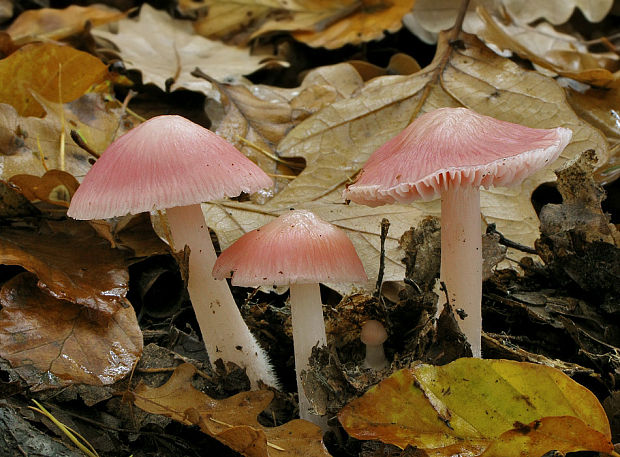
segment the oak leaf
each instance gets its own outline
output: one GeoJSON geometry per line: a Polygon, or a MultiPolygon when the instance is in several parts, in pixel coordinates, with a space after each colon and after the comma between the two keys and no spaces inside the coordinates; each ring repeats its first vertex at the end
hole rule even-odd
{"type": "Polygon", "coordinates": [[[266,427],[259,424],[257,417],[269,404],[273,397],[273,393],[267,390],[243,392],[222,400],[214,399],[194,388],[191,383],[191,379],[195,373],[195,368],[190,364],[185,363],[177,367],[168,381],[160,387],[153,388],[141,383],[134,390],[134,404],[140,408],[153,414],[161,414],[188,425],[198,424],[203,432],[217,439],[237,452],[250,457],[325,457],[330,456],[322,443],[322,432],[319,427],[309,422],[297,419],[277,427],[266,427]]]}
{"type": "Polygon", "coordinates": [[[124,19],[118,22],[118,33],[109,32],[100,28],[93,31],[93,35],[109,40],[116,45],[127,67],[140,70],[144,84],[152,83],[164,90],[185,89],[204,93],[211,97],[217,98],[217,92],[210,82],[190,75],[195,68],[201,68],[214,79],[221,82],[234,83],[242,80],[242,76],[253,72],[261,67],[262,57],[249,55],[248,51],[207,39],[193,33],[192,27],[188,22],[171,18],[166,12],[156,10],[145,3],[141,8],[138,19],[124,19]]]}
{"type": "Polygon", "coordinates": [[[142,334],[132,307],[121,308],[114,315],[106,317],[90,312],[83,306],[55,298],[43,292],[37,285],[37,277],[30,273],[21,273],[5,283],[0,291],[0,356],[6,359],[32,384],[53,385],[50,374],[59,378],[55,384],[81,383],[95,385],[111,384],[121,379],[129,373],[142,352],[142,334]],[[39,376],[35,377],[27,368],[34,369],[39,376]]]}
{"type": "Polygon", "coordinates": [[[523,455],[541,455],[551,450],[566,452],[589,450],[607,453],[613,452],[610,427],[604,410],[593,394],[558,370],[541,365],[503,360],[488,360],[463,358],[441,367],[421,364],[409,369],[400,370],[342,409],[339,415],[340,422],[350,435],[363,440],[377,440],[404,448],[409,445],[421,448],[434,457],[460,455],[495,457],[517,457],[523,455]]]}

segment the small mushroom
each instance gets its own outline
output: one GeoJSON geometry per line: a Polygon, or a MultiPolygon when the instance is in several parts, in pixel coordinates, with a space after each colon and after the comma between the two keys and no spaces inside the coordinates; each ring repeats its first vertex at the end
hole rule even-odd
{"type": "Polygon", "coordinates": [[[356,182],[344,190],[344,197],[354,202],[372,206],[394,203],[408,203],[418,199],[430,200],[438,193],[441,197],[441,278],[445,283],[453,309],[462,309],[467,317],[463,319],[457,316],[460,327],[470,343],[474,356],[481,357],[481,327],[482,264],[480,200],[479,187],[516,185],[538,170],[554,162],[571,139],[572,131],[566,128],[536,129],[488,117],[465,108],[441,108],[420,116],[404,130],[375,151],[363,167],[356,182]]]}
{"type": "Polygon", "coordinates": [[[302,371],[307,370],[313,346],[326,346],[326,337],[319,283],[366,282],[367,278],[361,262],[351,242],[345,233],[333,225],[304,210],[294,210],[279,217],[260,228],[247,233],[220,254],[213,270],[213,276],[218,279],[230,278],[233,285],[251,287],[266,285],[289,285],[295,361],[299,401],[300,417],[325,427],[325,419],[311,413],[309,401],[303,389],[301,378],[302,371]]]}
{"type": "Polygon", "coordinates": [[[376,370],[381,370],[387,367],[388,363],[385,354],[383,344],[387,339],[388,335],[386,330],[382,323],[376,320],[367,320],[362,326],[360,337],[361,342],[366,345],[366,353],[364,361],[364,367],[376,370]]]}
{"type": "Polygon", "coordinates": [[[227,283],[213,280],[211,273],[216,256],[200,203],[255,191],[272,186],[273,182],[263,171],[229,143],[212,132],[180,116],[166,115],[152,118],[114,141],[91,168],[73,197],[67,214],[76,219],[104,219],[155,210],[165,209],[175,250],[182,250],[186,245],[190,248],[188,290],[211,363],[219,359],[236,363],[245,369],[253,387],[257,386],[259,379],[272,386],[279,385],[265,354],[244,322],[227,283]]]}

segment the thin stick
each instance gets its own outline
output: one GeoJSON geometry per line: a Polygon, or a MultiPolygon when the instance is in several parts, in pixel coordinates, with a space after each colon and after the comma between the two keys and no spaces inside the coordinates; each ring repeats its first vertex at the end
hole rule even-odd
{"type": "Polygon", "coordinates": [[[388,218],[383,218],[381,222],[380,247],[380,259],[378,276],[376,284],[376,289],[373,295],[376,297],[380,296],[380,293],[384,274],[385,266],[385,241],[387,237],[390,225],[388,218]]]}
{"type": "Polygon", "coordinates": [[[288,161],[277,156],[268,151],[243,137],[239,136],[240,135],[235,135],[236,138],[247,145],[255,149],[274,161],[282,164],[294,169],[302,169],[304,168],[295,163],[288,161]]]}

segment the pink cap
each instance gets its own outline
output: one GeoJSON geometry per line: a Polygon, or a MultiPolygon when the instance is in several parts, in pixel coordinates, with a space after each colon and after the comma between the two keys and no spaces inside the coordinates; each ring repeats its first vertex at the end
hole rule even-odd
{"type": "Polygon", "coordinates": [[[517,184],[534,172],[555,161],[572,137],[571,130],[559,127],[552,129],[535,129],[485,116],[465,108],[441,108],[420,116],[399,134],[375,151],[364,166],[356,181],[344,191],[344,198],[373,207],[397,202],[406,203],[419,199],[427,200],[447,189],[448,182],[466,183],[475,186],[506,186],[517,184]]]}
{"type": "Polygon", "coordinates": [[[243,192],[250,193],[273,186],[273,181],[262,170],[228,142],[214,133],[180,116],[174,115],[165,115],[151,118],[113,142],[92,167],[73,197],[67,215],[76,219],[100,219],[180,206],[185,206],[212,200],[236,196],[243,192]]]}
{"type": "Polygon", "coordinates": [[[368,320],[363,324],[360,335],[360,340],[365,344],[373,346],[379,345],[384,343],[387,339],[388,335],[386,330],[383,324],[376,320],[368,320]]]}
{"type": "Polygon", "coordinates": [[[281,216],[260,228],[247,233],[240,238],[221,254],[214,265],[213,276],[217,279],[232,277],[232,285],[249,287],[263,285],[309,284],[323,282],[366,282],[367,278],[362,264],[351,242],[345,233],[333,225],[319,218],[309,211],[295,210],[281,216]]]}

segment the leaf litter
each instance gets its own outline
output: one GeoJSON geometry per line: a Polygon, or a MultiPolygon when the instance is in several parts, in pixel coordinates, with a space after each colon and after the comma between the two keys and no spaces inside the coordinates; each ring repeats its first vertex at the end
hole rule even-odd
{"type": "MultiPolygon", "coordinates": [[[[577,53],[560,56],[554,46],[565,38],[548,29],[555,41],[545,49],[530,49],[519,57],[569,65],[590,64],[611,83],[607,88],[586,88],[534,70],[521,60],[494,55],[475,35],[442,33],[432,62],[421,69],[414,63],[385,65],[398,49],[426,59],[409,45],[411,37],[405,29],[356,50],[342,64],[343,47],[337,55],[300,46],[294,38],[329,48],[373,39],[400,28],[401,12],[369,1],[357,12],[334,14],[318,2],[317,10],[331,18],[326,26],[309,32],[312,14],[277,18],[295,9],[276,2],[249,2],[228,11],[220,1],[193,2],[194,12],[207,20],[181,22],[145,5],[137,17],[121,19],[119,35],[99,29],[92,33],[110,40],[96,55],[122,72],[117,59],[123,59],[137,96],[112,76],[63,96],[64,73],[49,93],[30,92],[42,118],[29,117],[4,104],[0,134],[2,179],[13,182],[2,191],[3,227],[9,260],[0,269],[4,295],[2,325],[14,325],[17,308],[28,308],[30,327],[50,327],[44,347],[61,348],[46,354],[31,341],[7,332],[2,357],[13,365],[0,361],[4,392],[14,392],[0,407],[0,419],[24,406],[20,388],[63,407],[48,409],[89,436],[104,456],[150,448],[162,456],[207,449],[222,455],[282,455],[312,452],[318,455],[371,455],[378,442],[343,441],[296,420],[295,402],[286,392],[245,392],[249,383],[241,370],[221,361],[207,362],[181,280],[170,280],[175,261],[153,233],[147,215],[75,225],[63,223],[64,207],[76,184],[109,143],[140,120],[130,107],[155,99],[160,109],[175,111],[189,88],[197,100],[205,93],[210,125],[278,179],[277,191],[248,201],[225,201],[203,207],[221,247],[292,207],[309,209],[349,231],[372,279],[365,290],[373,290],[382,257],[381,222],[388,217],[391,226],[385,241],[385,276],[379,295],[358,294],[343,298],[327,289],[323,291],[330,348],[314,352],[310,370],[302,375],[314,407],[334,418],[345,405],[397,370],[423,363],[442,365],[469,354],[450,309],[437,316],[436,266],[438,202],[372,209],[342,203],[341,191],[371,152],[419,114],[440,106],[466,106],[489,115],[534,126],[569,126],[575,138],[555,167],[568,163],[556,185],[564,201],[542,207],[540,232],[534,204],[540,184],[555,179],[550,168],[517,189],[493,189],[483,194],[483,220],[497,229],[485,237],[485,258],[488,262],[483,305],[485,320],[484,351],[490,357],[534,362],[564,371],[604,399],[614,432],[618,331],[612,323],[617,315],[617,235],[601,207],[602,196],[591,176],[596,165],[605,185],[613,181],[617,148],[613,113],[616,82],[609,77],[615,61],[581,47],[584,41],[569,29],[577,53]],[[263,65],[246,49],[231,48],[209,64],[188,45],[195,39],[191,25],[208,37],[241,44],[270,20],[277,30],[293,30],[293,38],[267,34],[252,42],[256,50],[291,58],[291,67],[263,65]],[[360,326],[368,319],[381,320],[390,332],[385,351],[393,366],[378,373],[362,369],[363,348],[358,339],[360,326]],[[392,25],[366,29],[364,23],[384,13],[392,25]],[[508,245],[507,261],[519,265],[522,273],[498,265],[508,245]],[[89,256],[91,276],[76,274],[89,256]],[[50,380],[73,387],[49,392],[50,380]],[[127,355],[104,360],[113,347],[127,355]],[[531,256],[535,239],[538,257],[521,257],[520,246],[531,256]],[[74,341],[80,341],[89,351],[76,354],[74,341]],[[124,102],[117,102],[106,88],[111,85],[124,102]],[[138,363],[143,337],[149,349],[138,363]],[[138,29],[151,39],[149,44],[135,36],[138,29]],[[27,294],[36,297],[37,308],[24,299],[27,294]],[[78,397],[90,406],[87,419],[78,397]],[[159,38],[167,40],[167,49],[155,46],[159,38]],[[113,384],[87,389],[86,383],[113,384]],[[230,61],[248,65],[235,71],[230,61]],[[28,199],[18,197],[15,188],[23,189],[28,199]],[[76,324],[67,331],[57,323],[76,324]],[[298,54],[279,52],[287,46],[298,54]],[[596,151],[574,160],[587,149],[596,151]],[[144,50],[157,57],[143,59],[144,50]],[[379,50],[383,60],[370,57],[379,50]],[[112,270],[120,275],[109,282],[112,270]]],[[[541,455],[560,434],[566,438],[556,449],[593,449],[610,454],[608,431],[580,418],[550,417],[523,418],[495,434],[492,444],[472,441],[488,455],[512,455],[522,448],[541,455]]],[[[284,296],[234,289],[246,320],[272,357],[287,392],[293,390],[290,319],[284,296]]],[[[93,51],[90,23],[61,10],[44,10],[28,19],[17,41],[47,34],[57,39],[84,36],[93,51]],[[31,28],[56,16],[63,27],[31,28]]],[[[556,24],[578,8],[588,20],[600,20],[609,10],[608,3],[555,2],[523,11],[511,3],[506,11],[523,32],[534,14],[556,24]]],[[[497,26],[506,24],[495,2],[484,2],[497,26]]],[[[421,455],[425,451],[391,447],[392,456],[421,455]]],[[[197,119],[205,119],[197,102],[187,108],[197,119]]],[[[53,76],[53,63],[42,69],[53,76]]],[[[411,5],[401,2],[402,15],[411,5]]],[[[14,52],[9,39],[5,53],[14,52]]]]}

